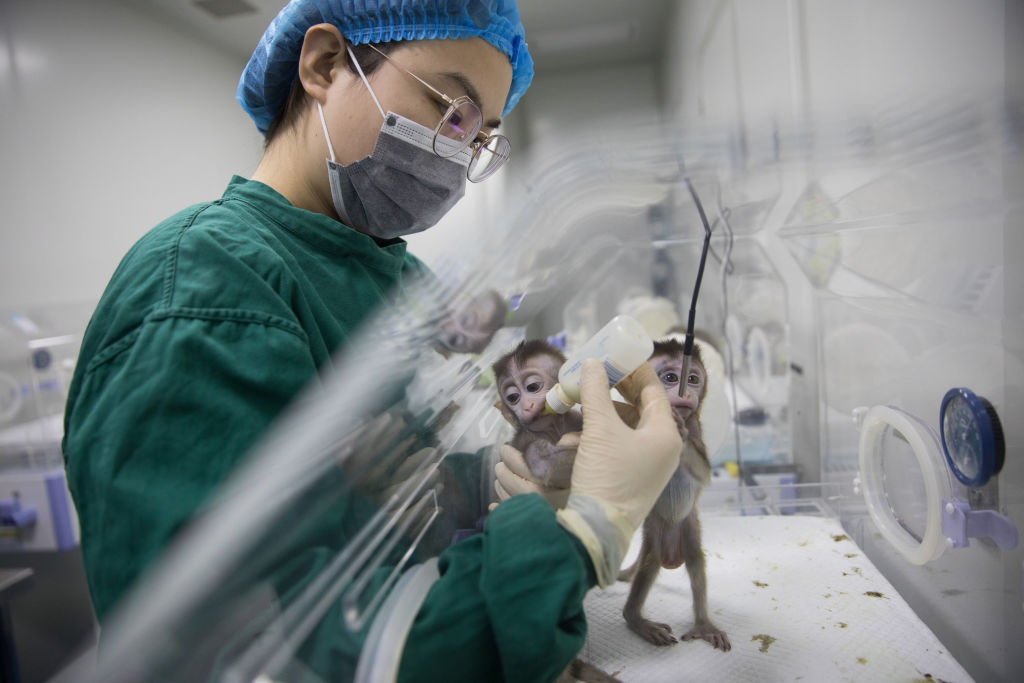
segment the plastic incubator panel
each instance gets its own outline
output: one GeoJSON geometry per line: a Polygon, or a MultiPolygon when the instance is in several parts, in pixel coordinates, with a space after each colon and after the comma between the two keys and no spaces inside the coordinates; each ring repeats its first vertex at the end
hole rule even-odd
{"type": "MultiPolygon", "coordinates": [[[[399,644],[403,637],[376,620],[383,614],[400,622],[389,594],[428,582],[427,562],[453,543],[477,532],[494,499],[493,464],[512,431],[496,409],[491,364],[523,338],[552,338],[572,350],[618,313],[665,311],[649,302],[669,301],[668,311],[646,318],[652,338],[678,331],[685,314],[704,233],[685,181],[691,181],[706,210],[713,236],[695,325],[723,358],[722,383],[729,417],[705,499],[710,609],[735,642],[733,652],[721,653],[698,641],[658,650],[623,630],[623,585],[589,595],[586,605],[592,634],[584,656],[627,680],[698,677],[708,680],[876,680],[924,678],[970,680],[957,660],[969,647],[950,649],[942,615],[915,615],[907,582],[866,554],[880,522],[853,490],[861,438],[850,412],[860,405],[893,404],[910,413],[931,415],[937,378],[927,376],[927,355],[952,353],[977,367],[958,315],[988,311],[993,303],[983,295],[938,300],[927,257],[917,270],[872,261],[894,239],[920,246],[925,225],[942,237],[971,187],[905,207],[892,183],[948,176],[927,148],[908,150],[903,123],[894,131],[876,130],[871,144],[858,133],[836,139],[781,135],[763,149],[751,144],[744,159],[731,158],[727,138],[685,138],[658,126],[632,126],[628,141],[585,131],[587,142],[549,151],[549,163],[475,244],[460,245],[458,260],[434,263],[436,275],[372,321],[251,455],[213,504],[119,608],[108,628],[96,681],[193,680],[213,670],[212,680],[320,680],[307,661],[307,647],[320,628],[334,628],[346,654],[335,677],[392,675],[401,652],[365,635],[399,644]],[[491,290],[509,305],[504,327],[483,352],[440,355],[432,348],[443,320],[491,290]],[[286,572],[305,571],[306,582],[285,592],[279,582],[286,572]]],[[[900,533],[920,537],[903,554],[919,565],[939,552],[934,517],[917,507],[945,494],[941,475],[926,475],[923,497],[910,484],[888,507],[901,509],[900,533]]],[[[686,573],[674,570],[658,579],[650,609],[678,629],[690,622],[686,573]]],[[[982,224],[1000,209],[992,205],[975,215],[982,224]]],[[[902,422],[894,428],[908,441],[916,431],[902,422]]],[[[976,247],[982,262],[993,254],[988,243],[976,247]]]]}

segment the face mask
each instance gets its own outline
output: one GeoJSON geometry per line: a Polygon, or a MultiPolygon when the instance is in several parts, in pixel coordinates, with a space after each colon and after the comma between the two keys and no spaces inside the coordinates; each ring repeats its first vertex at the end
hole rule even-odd
{"type": "MultiPolygon", "coordinates": [[[[433,151],[433,130],[391,112],[385,114],[371,89],[369,90],[384,120],[371,155],[345,166],[336,163],[321,105],[317,105],[331,158],[327,162],[332,198],[337,214],[342,222],[376,238],[391,239],[422,231],[436,224],[465,193],[466,171],[472,153],[467,149],[450,158],[439,157],[433,151]]],[[[370,84],[362,77],[368,89],[370,84]]]]}

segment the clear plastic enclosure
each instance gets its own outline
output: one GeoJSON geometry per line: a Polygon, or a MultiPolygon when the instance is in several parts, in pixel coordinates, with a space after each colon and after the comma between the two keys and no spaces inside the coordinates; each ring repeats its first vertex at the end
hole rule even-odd
{"type": "MultiPolygon", "coordinates": [[[[1007,157],[1019,161],[1020,125],[1002,108],[970,103],[880,116],[869,125],[750,138],[741,153],[730,137],[636,125],[625,139],[579,130],[584,143],[549,152],[548,166],[507,206],[516,207],[476,245],[467,245],[413,296],[384,312],[337,358],[333,370],[279,423],[228,486],[118,611],[95,681],[197,680],[197,670],[214,670],[213,680],[314,680],[303,662],[317,629],[335,628],[353,643],[345,674],[368,671],[358,654],[379,653],[383,631],[371,628],[390,594],[421,594],[426,562],[480,525],[494,499],[493,468],[499,446],[512,430],[495,408],[490,364],[521,339],[561,336],[572,349],[632,302],[666,298],[673,307],[665,328],[685,324],[704,237],[698,201],[710,222],[709,254],[696,310],[696,326],[724,358],[728,421],[723,440],[711,455],[715,476],[702,501],[707,514],[820,516],[838,521],[908,600],[927,591],[919,563],[911,564],[880,539],[865,499],[857,409],[892,405],[935,429],[940,398],[948,387],[967,383],[1005,410],[1006,362],[1002,337],[1004,220],[1021,199],[1001,182],[1007,157]],[[489,289],[510,303],[507,324],[482,353],[442,356],[431,346],[440,319],[489,289]],[[286,578],[297,571],[307,578],[288,591],[286,578]]],[[[923,472],[899,428],[880,432],[880,497],[908,538],[933,537],[923,472]]],[[[993,607],[981,599],[957,621],[943,608],[921,614],[940,638],[957,640],[966,623],[993,607]]],[[[971,557],[946,552],[936,566],[960,573],[971,557]]],[[[979,559],[975,559],[992,576],[1002,571],[1002,558],[979,559]]],[[[1020,614],[990,621],[992,628],[1019,628],[1020,614]]],[[[973,664],[979,655],[966,645],[953,654],[973,664]]],[[[1021,586],[1007,583],[1015,608],[1019,612],[1021,586]]]]}

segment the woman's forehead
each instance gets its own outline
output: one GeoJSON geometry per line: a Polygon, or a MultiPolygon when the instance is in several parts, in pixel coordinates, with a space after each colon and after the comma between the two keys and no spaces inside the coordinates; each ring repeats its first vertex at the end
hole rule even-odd
{"type": "Polygon", "coordinates": [[[458,87],[463,80],[471,85],[475,92],[486,121],[499,119],[511,86],[512,68],[506,55],[489,43],[478,37],[471,38],[412,41],[405,41],[390,54],[406,68],[423,77],[441,78],[445,82],[431,83],[438,87],[458,87]]]}

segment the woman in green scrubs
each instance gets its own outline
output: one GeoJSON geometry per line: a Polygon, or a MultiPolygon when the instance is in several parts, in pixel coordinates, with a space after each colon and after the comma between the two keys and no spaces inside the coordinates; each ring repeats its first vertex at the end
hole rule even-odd
{"type": "MultiPolygon", "coordinates": [[[[237,97],[266,138],[265,156],[250,179],[233,177],[221,198],[189,207],[156,226],[128,252],[112,278],[87,329],[67,404],[63,445],[70,488],[79,514],[85,567],[97,615],[102,625],[116,603],[171,542],[304,386],[330,367],[331,356],[373,311],[395,299],[425,270],[400,237],[432,226],[461,196],[467,181],[483,181],[508,158],[508,142],[494,130],[530,84],[532,66],[514,0],[424,0],[386,1],[293,0],[269,26],[240,80],[237,97]]],[[[603,369],[591,367],[583,402],[586,421],[568,508],[557,513],[538,495],[513,496],[489,516],[485,531],[449,548],[440,558],[441,578],[432,588],[407,639],[401,671],[402,680],[548,680],[557,675],[580,648],[586,631],[581,599],[592,585],[610,583],[630,538],[670,475],[681,445],[657,379],[641,368],[632,394],[642,418],[636,431],[621,423],[602,385],[603,369]],[[648,453],[623,464],[620,453],[648,453]]],[[[309,666],[327,681],[351,677],[350,644],[322,632],[309,666]]]]}

